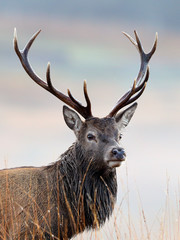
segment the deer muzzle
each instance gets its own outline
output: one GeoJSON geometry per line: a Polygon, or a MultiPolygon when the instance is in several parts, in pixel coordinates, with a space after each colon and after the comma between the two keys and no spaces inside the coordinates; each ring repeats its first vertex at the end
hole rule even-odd
{"type": "Polygon", "coordinates": [[[123,148],[113,148],[112,151],[112,156],[119,161],[124,161],[125,159],[125,152],[123,148]]]}
{"type": "Polygon", "coordinates": [[[110,149],[109,150],[105,158],[106,163],[107,161],[108,166],[112,168],[117,167],[119,167],[124,160],[125,162],[126,154],[123,148],[122,148],[118,146],[119,147],[114,147],[110,149]]]}

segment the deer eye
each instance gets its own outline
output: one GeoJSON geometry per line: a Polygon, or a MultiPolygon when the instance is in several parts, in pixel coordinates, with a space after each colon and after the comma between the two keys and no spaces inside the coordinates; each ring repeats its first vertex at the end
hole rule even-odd
{"type": "Polygon", "coordinates": [[[122,138],[122,134],[119,135],[119,140],[123,139],[122,138]]]}
{"type": "Polygon", "coordinates": [[[90,141],[95,140],[95,136],[91,133],[90,132],[87,136],[87,139],[90,141]]]}

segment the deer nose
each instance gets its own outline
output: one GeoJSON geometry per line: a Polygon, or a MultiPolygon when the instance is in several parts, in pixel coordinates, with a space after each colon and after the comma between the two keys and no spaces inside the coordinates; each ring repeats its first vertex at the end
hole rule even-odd
{"type": "Polygon", "coordinates": [[[124,161],[126,156],[125,152],[123,148],[113,148],[112,151],[113,157],[114,157],[118,160],[124,161]]]}

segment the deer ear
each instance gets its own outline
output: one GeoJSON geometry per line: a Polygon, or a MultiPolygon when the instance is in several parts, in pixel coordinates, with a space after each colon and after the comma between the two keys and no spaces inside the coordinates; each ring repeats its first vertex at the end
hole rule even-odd
{"type": "Polygon", "coordinates": [[[135,103],[128,108],[122,112],[118,114],[115,118],[120,130],[127,126],[131,119],[137,107],[137,103],[135,103]]]}
{"type": "Polygon", "coordinates": [[[63,113],[64,119],[68,127],[74,131],[75,133],[76,135],[80,129],[82,125],[82,122],[78,114],[77,113],[66,106],[63,106],[63,113]]]}

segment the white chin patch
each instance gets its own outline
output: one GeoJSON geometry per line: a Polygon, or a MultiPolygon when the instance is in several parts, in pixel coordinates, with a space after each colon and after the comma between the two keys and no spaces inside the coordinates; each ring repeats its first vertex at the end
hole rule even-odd
{"type": "Polygon", "coordinates": [[[109,161],[108,163],[109,167],[113,168],[118,167],[120,166],[122,162],[120,161],[109,161]]]}

